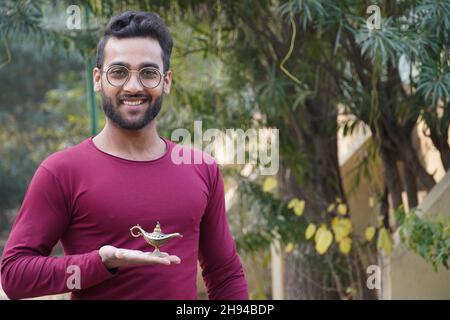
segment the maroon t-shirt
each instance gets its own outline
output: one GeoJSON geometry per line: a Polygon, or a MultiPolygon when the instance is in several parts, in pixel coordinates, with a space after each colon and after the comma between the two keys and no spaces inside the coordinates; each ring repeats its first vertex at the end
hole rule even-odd
{"type": "Polygon", "coordinates": [[[248,290],[242,267],[227,221],[224,200],[224,189],[219,167],[210,156],[198,150],[180,146],[165,138],[167,152],[159,158],[149,161],[131,161],[108,154],[95,147],[92,137],[75,146],[51,155],[41,163],[32,179],[4,250],[1,265],[1,277],[3,289],[10,298],[16,299],[62,293],[72,291],[72,299],[197,299],[196,279],[198,259],[202,268],[202,273],[210,299],[248,299],[248,290]],[[180,265],[149,265],[121,267],[114,274],[105,268],[98,253],[98,249],[105,245],[145,251],[154,251],[142,238],[132,238],[129,228],[139,223],[147,232],[152,232],[158,220],[164,233],[180,232],[184,237],[172,239],[160,249],[181,258],[180,265]],[[203,163],[179,164],[172,161],[171,153],[174,148],[204,157],[203,163]],[[49,256],[54,246],[60,240],[66,254],[62,257],[49,256]],[[81,289],[73,288],[76,283],[73,277],[79,270],[81,289]]]}

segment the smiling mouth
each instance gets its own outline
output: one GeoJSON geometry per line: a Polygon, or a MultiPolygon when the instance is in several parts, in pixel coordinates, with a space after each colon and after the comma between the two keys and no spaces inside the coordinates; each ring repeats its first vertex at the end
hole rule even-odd
{"type": "Polygon", "coordinates": [[[141,99],[139,100],[122,100],[121,103],[122,104],[130,106],[135,106],[140,105],[148,101],[145,99],[141,99]]]}

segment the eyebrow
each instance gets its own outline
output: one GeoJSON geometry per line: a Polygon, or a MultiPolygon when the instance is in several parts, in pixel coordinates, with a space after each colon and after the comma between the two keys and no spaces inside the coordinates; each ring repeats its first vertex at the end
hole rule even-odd
{"type": "MultiPolygon", "coordinates": [[[[138,69],[144,68],[147,67],[152,67],[159,70],[159,68],[158,64],[151,62],[145,62],[138,65],[138,69]]],[[[131,67],[131,65],[125,62],[117,61],[118,62],[113,62],[109,64],[109,66],[116,65],[121,65],[126,67],[129,68],[131,67]]]]}

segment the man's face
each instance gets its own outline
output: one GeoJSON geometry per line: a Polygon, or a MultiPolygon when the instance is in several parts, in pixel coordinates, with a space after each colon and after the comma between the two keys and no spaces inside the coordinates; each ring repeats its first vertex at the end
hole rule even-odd
{"type": "Polygon", "coordinates": [[[104,58],[102,70],[94,68],[94,84],[96,92],[101,92],[102,98],[102,106],[107,117],[115,124],[124,129],[133,130],[138,130],[144,127],[148,124],[156,117],[160,110],[163,99],[163,95],[169,93],[171,84],[172,76],[169,70],[164,77],[163,71],[162,50],[157,40],[138,37],[140,38],[128,38],[124,39],[110,38],[107,43],[104,49],[104,58]],[[139,70],[145,67],[153,67],[159,70],[162,75],[161,81],[157,87],[153,88],[148,88],[142,85],[139,81],[139,72],[131,72],[128,81],[121,86],[114,86],[108,82],[106,72],[112,66],[124,66],[131,70],[139,70]]]}

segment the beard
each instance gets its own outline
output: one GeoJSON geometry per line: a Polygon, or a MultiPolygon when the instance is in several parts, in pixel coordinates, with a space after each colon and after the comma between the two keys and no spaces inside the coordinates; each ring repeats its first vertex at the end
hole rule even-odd
{"type": "Polygon", "coordinates": [[[140,130],[152,121],[160,112],[163,100],[163,94],[162,94],[154,100],[148,95],[143,94],[135,95],[124,95],[120,96],[116,99],[116,103],[114,104],[111,98],[107,97],[102,88],[101,92],[102,102],[102,107],[105,113],[106,117],[110,119],[114,123],[120,127],[124,129],[131,130],[140,130]],[[121,114],[119,108],[121,101],[128,97],[136,97],[141,98],[146,100],[149,105],[142,116],[138,120],[130,121],[124,118],[121,114]]]}

